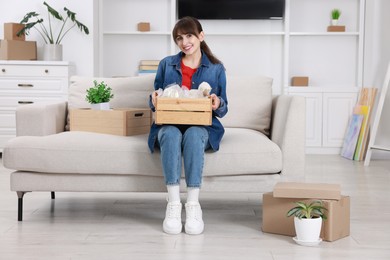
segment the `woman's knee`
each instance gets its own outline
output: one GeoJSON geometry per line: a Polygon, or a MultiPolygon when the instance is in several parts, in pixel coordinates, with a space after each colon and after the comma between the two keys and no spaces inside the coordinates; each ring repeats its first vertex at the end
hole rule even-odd
{"type": "Polygon", "coordinates": [[[180,131],[177,127],[167,125],[169,126],[162,126],[158,133],[158,140],[160,143],[165,140],[169,141],[170,142],[181,142],[182,136],[181,132],[180,131]]]}

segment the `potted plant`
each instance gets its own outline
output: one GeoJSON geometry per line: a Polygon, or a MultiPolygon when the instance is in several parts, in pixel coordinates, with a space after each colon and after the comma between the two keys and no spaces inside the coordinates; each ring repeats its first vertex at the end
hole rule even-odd
{"type": "Polygon", "coordinates": [[[338,21],[341,15],[341,10],[339,9],[333,9],[331,12],[331,24],[333,25],[337,25],[338,23],[338,21]]]}
{"type": "Polygon", "coordinates": [[[95,110],[109,110],[110,108],[109,101],[115,96],[111,93],[112,89],[106,85],[103,81],[98,84],[96,80],[94,80],[94,86],[88,89],[87,90],[86,100],[91,104],[91,108],[95,110]]]}
{"type": "Polygon", "coordinates": [[[296,234],[297,235],[294,239],[298,244],[311,246],[319,244],[322,240],[320,236],[322,221],[327,219],[325,212],[327,209],[323,206],[323,202],[320,200],[316,200],[309,203],[301,202],[295,202],[296,206],[287,212],[287,217],[294,216],[294,223],[296,234]]]}
{"type": "Polygon", "coordinates": [[[26,26],[18,32],[17,36],[23,35],[28,35],[31,28],[36,29],[43,39],[45,43],[43,56],[44,60],[62,60],[62,47],[61,43],[63,39],[69,32],[73,28],[77,26],[81,31],[88,35],[90,30],[82,23],[76,19],[76,13],[72,12],[72,11],[65,7],[63,9],[66,13],[66,15],[62,15],[48,4],[46,2],[42,3],[47,7],[47,23],[45,24],[43,19],[40,14],[34,12],[30,12],[26,14],[20,23],[26,26]],[[60,26],[54,26],[52,23],[52,19],[56,19],[60,26]],[[58,28],[58,30],[54,32],[53,28],[58,28]]]}

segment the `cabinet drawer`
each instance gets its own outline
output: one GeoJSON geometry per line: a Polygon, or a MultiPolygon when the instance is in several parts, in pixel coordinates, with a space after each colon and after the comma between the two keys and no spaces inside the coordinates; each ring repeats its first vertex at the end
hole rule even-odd
{"type": "Polygon", "coordinates": [[[0,92],[13,93],[17,93],[18,95],[24,93],[37,92],[41,91],[48,92],[62,92],[67,93],[67,77],[65,80],[60,78],[54,79],[56,78],[50,79],[33,79],[21,78],[19,79],[13,78],[11,79],[2,79],[0,82],[0,92]]]}
{"type": "Polygon", "coordinates": [[[3,77],[68,77],[69,71],[67,66],[60,66],[38,65],[32,65],[28,66],[16,65],[0,65],[0,78],[3,77]]]}
{"type": "Polygon", "coordinates": [[[43,97],[26,96],[22,97],[0,97],[0,113],[3,113],[3,111],[15,110],[18,106],[26,104],[30,104],[37,103],[46,102],[65,101],[67,97],[59,95],[55,95],[57,96],[43,97]]]}

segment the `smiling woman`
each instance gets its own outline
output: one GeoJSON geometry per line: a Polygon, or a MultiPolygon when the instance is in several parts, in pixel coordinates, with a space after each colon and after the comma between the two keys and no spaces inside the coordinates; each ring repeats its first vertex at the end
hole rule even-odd
{"type": "Polygon", "coordinates": [[[177,22],[173,30],[172,35],[174,41],[181,51],[176,55],[166,57],[159,64],[154,84],[155,91],[150,96],[150,106],[153,112],[157,103],[158,90],[176,84],[188,89],[198,89],[201,84],[205,82],[211,86],[210,97],[212,101],[212,126],[196,125],[160,125],[152,124],[148,142],[151,153],[155,148],[160,149],[162,167],[168,194],[168,203],[166,211],[166,216],[163,222],[163,231],[170,234],[179,234],[182,230],[181,213],[182,207],[179,190],[182,165],[182,156],[184,162],[185,178],[188,189],[187,203],[185,204],[186,214],[185,232],[189,234],[199,234],[203,232],[204,224],[202,217],[202,212],[199,202],[199,195],[202,179],[205,151],[209,149],[218,151],[220,142],[224,134],[224,128],[216,117],[223,117],[227,112],[226,81],[225,69],[221,62],[213,54],[205,42],[202,27],[198,20],[192,17],[184,17],[177,22]]]}

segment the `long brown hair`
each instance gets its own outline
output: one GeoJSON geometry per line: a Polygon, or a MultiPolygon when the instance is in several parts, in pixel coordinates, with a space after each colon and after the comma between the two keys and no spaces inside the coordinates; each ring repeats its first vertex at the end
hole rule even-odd
{"type": "MultiPolygon", "coordinates": [[[[203,30],[201,25],[199,21],[195,18],[187,16],[182,18],[176,23],[174,29],[173,27],[172,36],[176,44],[176,40],[179,35],[179,33],[184,34],[192,34],[198,37],[199,35],[203,30]]],[[[205,53],[211,62],[211,63],[216,64],[222,64],[222,62],[217,58],[215,56],[211,51],[205,41],[202,41],[200,45],[201,50],[205,53]]]]}

